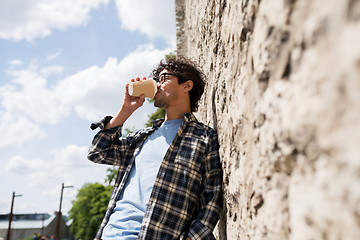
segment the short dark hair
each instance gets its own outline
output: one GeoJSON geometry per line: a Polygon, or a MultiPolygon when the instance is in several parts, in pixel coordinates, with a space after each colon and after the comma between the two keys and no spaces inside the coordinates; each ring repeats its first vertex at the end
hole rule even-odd
{"type": "Polygon", "coordinates": [[[154,68],[152,72],[152,76],[154,79],[159,78],[159,74],[165,69],[170,72],[176,74],[178,77],[178,83],[180,84],[189,80],[193,80],[193,88],[189,92],[191,112],[196,112],[198,108],[198,103],[204,91],[205,84],[203,72],[197,67],[195,63],[190,60],[183,57],[180,58],[172,57],[165,60],[161,60],[158,66],[154,68]]]}

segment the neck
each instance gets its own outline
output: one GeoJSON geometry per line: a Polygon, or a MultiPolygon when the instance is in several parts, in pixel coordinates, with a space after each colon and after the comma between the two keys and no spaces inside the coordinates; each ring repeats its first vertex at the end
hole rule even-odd
{"type": "Polygon", "coordinates": [[[167,108],[166,110],[165,121],[170,120],[178,119],[182,119],[184,114],[186,113],[190,113],[191,112],[191,108],[189,107],[184,107],[176,106],[178,107],[171,108],[167,108]]]}
{"type": "Polygon", "coordinates": [[[175,101],[171,102],[170,104],[165,107],[166,113],[165,117],[165,121],[170,120],[178,119],[182,119],[184,114],[186,113],[190,113],[191,111],[191,106],[190,99],[188,93],[182,93],[184,94],[179,93],[179,94],[175,101]]]}

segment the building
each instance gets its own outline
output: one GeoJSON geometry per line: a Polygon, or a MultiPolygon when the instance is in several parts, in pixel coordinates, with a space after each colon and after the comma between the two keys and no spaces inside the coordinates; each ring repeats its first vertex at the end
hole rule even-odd
{"type": "MultiPolygon", "coordinates": [[[[50,237],[51,235],[55,235],[56,231],[57,217],[56,219],[57,213],[55,212],[52,216],[46,213],[24,214],[13,214],[13,219],[11,225],[11,231],[10,240],[17,240],[33,236],[36,232],[39,236],[44,235],[50,237]]],[[[70,234],[70,229],[67,218],[68,217],[64,216],[61,218],[59,235],[60,239],[68,239],[70,240],[75,238],[70,234]]],[[[0,240],[6,239],[8,229],[9,219],[9,214],[2,214],[0,217],[0,240]]]]}

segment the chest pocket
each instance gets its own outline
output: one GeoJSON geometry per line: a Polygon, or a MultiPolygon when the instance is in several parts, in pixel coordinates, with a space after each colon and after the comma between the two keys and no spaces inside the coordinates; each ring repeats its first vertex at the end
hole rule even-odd
{"type": "Polygon", "coordinates": [[[190,171],[199,171],[203,161],[203,159],[205,156],[205,144],[199,139],[190,139],[185,138],[181,145],[180,145],[174,160],[174,164],[179,166],[180,167],[188,169],[190,171]]]}
{"type": "Polygon", "coordinates": [[[193,159],[195,158],[190,158],[179,155],[177,155],[174,160],[173,164],[178,168],[181,168],[190,171],[196,171],[196,172],[200,169],[201,163],[202,162],[197,162],[193,159]]]}
{"type": "Polygon", "coordinates": [[[196,156],[200,155],[195,153],[189,154],[184,155],[182,151],[182,153],[177,154],[177,155],[172,163],[170,167],[171,171],[174,175],[173,181],[175,178],[176,186],[183,192],[185,191],[188,197],[188,201],[194,204],[188,204],[188,208],[192,208],[196,205],[194,201],[197,199],[197,194],[201,191],[202,175],[202,159],[196,156]]]}

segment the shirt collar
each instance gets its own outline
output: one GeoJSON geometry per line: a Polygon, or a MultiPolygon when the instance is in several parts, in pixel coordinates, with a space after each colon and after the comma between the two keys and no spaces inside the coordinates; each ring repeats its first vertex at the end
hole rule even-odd
{"type": "MultiPolygon", "coordinates": [[[[197,121],[196,117],[192,114],[194,113],[185,113],[183,116],[185,122],[190,122],[197,121]]],[[[156,128],[160,127],[163,122],[166,120],[163,119],[158,119],[151,122],[153,123],[153,127],[156,128]]]]}

